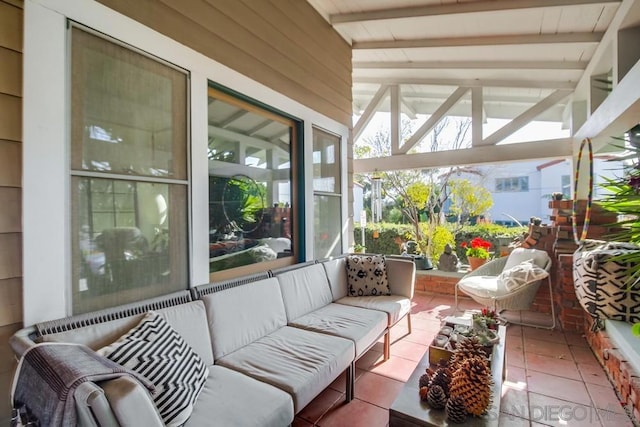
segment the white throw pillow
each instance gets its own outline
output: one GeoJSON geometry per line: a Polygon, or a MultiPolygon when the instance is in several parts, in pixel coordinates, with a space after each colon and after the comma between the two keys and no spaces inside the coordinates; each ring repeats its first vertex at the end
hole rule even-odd
{"type": "Polygon", "coordinates": [[[347,257],[347,270],[348,296],[372,296],[389,295],[391,294],[387,276],[385,260],[382,255],[351,255],[347,257]]]}
{"type": "Polygon", "coordinates": [[[153,398],[159,413],[167,426],[179,426],[185,423],[190,416],[195,402],[208,377],[208,368],[198,355],[166,321],[157,312],[149,311],[140,323],[113,343],[99,350],[98,353],[146,377],[156,388],[153,398]]]}
{"type": "Polygon", "coordinates": [[[550,274],[545,270],[535,264],[533,259],[524,261],[504,271],[499,275],[497,280],[510,292],[512,292],[528,284],[547,277],[550,274]]]}

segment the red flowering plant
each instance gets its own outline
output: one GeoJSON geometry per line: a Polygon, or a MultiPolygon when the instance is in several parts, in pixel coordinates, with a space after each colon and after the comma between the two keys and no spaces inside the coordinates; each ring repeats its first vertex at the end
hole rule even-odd
{"type": "Polygon", "coordinates": [[[488,249],[492,246],[491,243],[479,237],[476,237],[471,240],[470,244],[467,244],[467,242],[462,242],[461,246],[466,249],[466,257],[474,257],[482,259],[488,259],[490,256],[488,249]]]}

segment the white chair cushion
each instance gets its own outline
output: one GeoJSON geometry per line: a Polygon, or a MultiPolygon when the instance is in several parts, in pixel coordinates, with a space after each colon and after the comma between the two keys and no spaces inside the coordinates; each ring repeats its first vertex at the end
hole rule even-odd
{"type": "Polygon", "coordinates": [[[533,259],[522,262],[515,266],[505,270],[498,276],[497,281],[501,283],[507,291],[512,292],[530,283],[546,278],[549,274],[546,270],[534,264],[533,259]]]}
{"type": "Polygon", "coordinates": [[[276,277],[280,285],[288,322],[289,321],[296,319],[332,302],[332,296],[330,286],[323,266],[315,264],[278,274],[276,277]]]}
{"type": "Polygon", "coordinates": [[[509,292],[505,289],[504,284],[498,281],[496,276],[472,276],[461,279],[457,286],[468,295],[476,296],[482,298],[490,298],[503,296],[509,292]]]}
{"type": "Polygon", "coordinates": [[[138,325],[114,343],[96,352],[146,377],[157,388],[152,397],[166,426],[179,426],[184,424],[190,416],[195,402],[208,376],[208,370],[202,360],[169,324],[158,313],[150,311],[138,325]]]}
{"type": "Polygon", "coordinates": [[[517,248],[512,251],[507,260],[504,267],[503,266],[503,271],[507,270],[525,261],[532,260],[537,266],[541,267],[545,267],[549,260],[549,256],[546,251],[535,249],[517,248]]]}

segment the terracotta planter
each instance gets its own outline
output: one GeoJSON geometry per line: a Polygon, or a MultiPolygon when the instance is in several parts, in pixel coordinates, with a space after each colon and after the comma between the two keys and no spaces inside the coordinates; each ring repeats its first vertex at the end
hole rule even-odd
{"type": "Polygon", "coordinates": [[[468,257],[468,261],[470,266],[471,271],[475,270],[487,262],[487,259],[480,258],[474,257],[468,257]]]}

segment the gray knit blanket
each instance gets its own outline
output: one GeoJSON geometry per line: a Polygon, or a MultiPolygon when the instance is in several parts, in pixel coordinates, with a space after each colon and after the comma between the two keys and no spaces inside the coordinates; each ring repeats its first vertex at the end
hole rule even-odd
{"type": "Polygon", "coordinates": [[[86,346],[66,343],[41,343],[30,348],[20,359],[14,380],[12,391],[12,401],[14,408],[26,406],[29,413],[38,419],[40,426],[76,426],[76,414],[74,393],[79,385],[88,381],[103,381],[123,376],[132,376],[153,392],[153,385],[143,377],[96,353],[86,346]]]}

